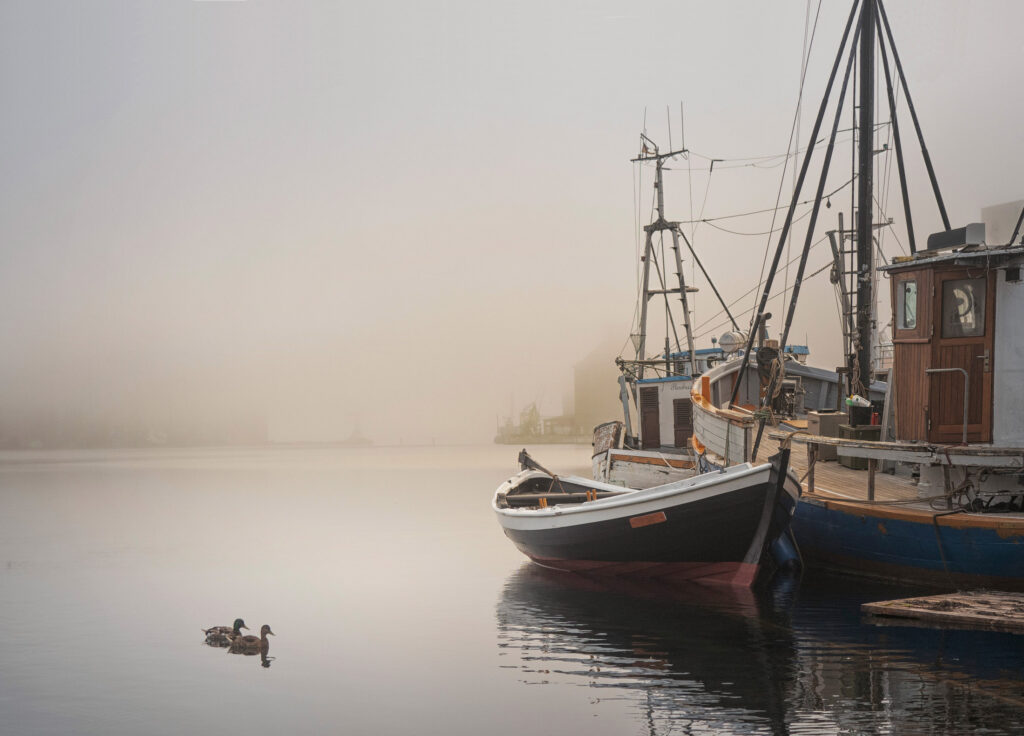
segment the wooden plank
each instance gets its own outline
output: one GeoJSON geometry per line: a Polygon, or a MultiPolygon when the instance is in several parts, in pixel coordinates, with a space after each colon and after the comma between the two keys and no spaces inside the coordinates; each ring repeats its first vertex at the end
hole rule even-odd
{"type": "Polygon", "coordinates": [[[849,446],[841,444],[836,444],[838,455],[842,457],[853,457],[877,460],[886,460],[894,462],[915,463],[928,463],[931,459],[931,454],[926,451],[912,450],[896,450],[885,448],[879,448],[856,446],[849,446]]]}
{"type": "Polygon", "coordinates": [[[618,452],[613,451],[611,458],[613,462],[623,462],[637,464],[642,464],[681,469],[691,469],[695,467],[695,463],[689,459],[683,459],[659,455],[655,457],[642,456],[620,451],[618,452]]]}
{"type": "Polygon", "coordinates": [[[957,628],[975,628],[1024,634],[1024,594],[995,591],[972,591],[959,593],[894,600],[863,604],[860,610],[875,617],[891,617],[914,620],[929,625],[957,628]]]}
{"type": "Polygon", "coordinates": [[[608,450],[618,447],[620,440],[623,423],[617,422],[607,422],[595,428],[593,436],[593,454],[597,455],[608,450]]]}
{"type": "Polygon", "coordinates": [[[707,449],[717,455],[725,457],[727,445],[729,461],[735,463],[744,462],[746,431],[744,427],[728,421],[697,407],[694,416],[694,424],[695,432],[707,449]]]}
{"type": "MultiPolygon", "coordinates": [[[[918,462],[927,460],[921,456],[931,453],[936,447],[927,444],[915,445],[899,442],[876,441],[848,439],[818,435],[801,434],[793,436],[792,441],[796,443],[806,443],[811,442],[821,445],[830,445],[840,447],[857,448],[878,451],[904,452],[910,454],[918,462]]],[[[780,440],[786,437],[790,433],[776,430],[769,430],[766,434],[773,439],[780,440]]]]}
{"type": "Polygon", "coordinates": [[[895,414],[897,429],[896,438],[900,440],[915,440],[922,441],[927,439],[926,417],[928,394],[928,381],[924,370],[930,368],[931,349],[930,340],[922,344],[907,344],[897,343],[894,347],[894,363],[896,370],[895,378],[900,388],[895,397],[895,414]]]}
{"type": "MultiPolygon", "coordinates": [[[[868,471],[847,468],[833,461],[823,461],[817,457],[814,467],[814,490],[807,488],[808,493],[812,491],[815,495],[866,501],[868,488],[868,471]]],[[[917,499],[917,485],[907,476],[878,473],[875,479],[875,499],[881,501],[906,500],[917,499]]],[[[792,453],[790,459],[792,470],[802,478],[809,468],[808,459],[804,453],[792,453]]],[[[766,457],[777,451],[778,443],[773,436],[778,433],[770,433],[764,439],[759,454],[766,457]]]]}

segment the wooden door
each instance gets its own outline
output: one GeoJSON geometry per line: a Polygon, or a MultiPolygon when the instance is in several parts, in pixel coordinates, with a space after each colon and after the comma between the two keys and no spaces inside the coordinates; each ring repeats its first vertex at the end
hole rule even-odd
{"type": "Polygon", "coordinates": [[[993,364],[995,307],[995,271],[940,270],[935,273],[935,317],[931,365],[932,369],[962,369],[929,375],[928,439],[933,442],[959,443],[963,436],[965,391],[965,370],[967,375],[967,442],[990,442],[992,423],[993,364]]]}
{"type": "Polygon", "coordinates": [[[673,399],[674,431],[674,446],[678,448],[688,446],[690,438],[692,434],[692,405],[690,399],[673,399]]]}
{"type": "Polygon", "coordinates": [[[640,389],[641,439],[641,449],[651,449],[660,447],[660,424],[658,387],[645,387],[640,389]]]}
{"type": "Polygon", "coordinates": [[[893,272],[891,277],[894,351],[893,382],[895,401],[895,436],[897,440],[928,441],[927,412],[931,379],[925,371],[931,367],[933,336],[935,332],[933,316],[933,271],[929,268],[893,272]]]}

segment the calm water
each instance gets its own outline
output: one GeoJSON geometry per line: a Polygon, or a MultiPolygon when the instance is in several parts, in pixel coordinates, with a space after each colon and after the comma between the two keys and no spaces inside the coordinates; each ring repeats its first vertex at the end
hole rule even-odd
{"type": "MultiPolygon", "coordinates": [[[[1024,733],[1024,636],[872,626],[857,614],[858,602],[899,596],[900,590],[865,587],[840,578],[785,581],[754,596],[641,586],[606,587],[575,577],[554,576],[527,564],[502,534],[488,507],[492,490],[513,471],[517,447],[484,447],[24,453],[0,455],[0,734],[319,734],[657,734],[1024,733]],[[267,662],[204,646],[200,629],[241,616],[254,629],[267,622],[274,630],[267,662]]],[[[534,455],[549,468],[586,473],[589,447],[543,447],[534,455]]]]}

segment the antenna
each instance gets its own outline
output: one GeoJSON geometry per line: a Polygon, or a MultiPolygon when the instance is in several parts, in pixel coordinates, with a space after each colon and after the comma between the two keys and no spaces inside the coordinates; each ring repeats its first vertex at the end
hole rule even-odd
{"type": "Polygon", "coordinates": [[[668,105],[666,107],[667,123],[669,143],[669,150],[673,150],[672,145],[671,132],[671,128],[670,109],[668,105]]]}
{"type": "Polygon", "coordinates": [[[686,150],[685,141],[684,118],[683,106],[683,103],[684,102],[680,101],[680,127],[681,149],[686,150]]]}

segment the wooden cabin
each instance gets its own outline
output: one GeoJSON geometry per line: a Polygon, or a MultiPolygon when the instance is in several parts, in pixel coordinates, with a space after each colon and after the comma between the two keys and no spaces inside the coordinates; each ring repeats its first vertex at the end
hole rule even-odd
{"type": "Polygon", "coordinates": [[[690,387],[693,380],[688,376],[672,376],[637,380],[639,399],[640,449],[688,452],[692,433],[692,411],[690,403],[690,387]]]}
{"type": "Polygon", "coordinates": [[[984,225],[973,225],[929,238],[929,249],[879,268],[888,274],[891,286],[894,356],[892,384],[896,440],[947,444],[968,443],[992,443],[998,446],[1019,446],[1024,443],[1024,284],[1020,275],[1024,259],[1024,246],[984,246],[984,225]]]}

